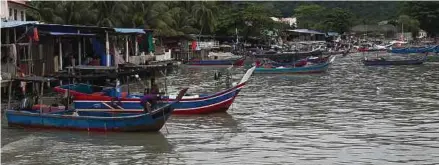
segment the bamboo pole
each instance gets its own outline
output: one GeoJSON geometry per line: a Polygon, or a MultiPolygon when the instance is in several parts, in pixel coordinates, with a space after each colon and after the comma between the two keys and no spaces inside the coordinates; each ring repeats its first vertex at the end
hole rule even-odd
{"type": "MultiPolygon", "coordinates": [[[[43,101],[42,100],[44,99],[42,99],[44,88],[44,80],[41,84],[41,88],[40,86],[41,90],[41,94],[40,97],[41,95],[39,102],[40,100],[40,115],[42,113],[43,101]]],[[[42,76],[44,76],[45,72],[45,62],[43,62],[42,71],[42,76]]]]}
{"type": "MultiPolygon", "coordinates": [[[[79,36],[78,38],[78,65],[81,65],[81,60],[82,62],[81,57],[81,40],[79,36]]],[[[78,35],[80,33],[79,29],[78,31],[78,35]]]]}
{"type": "Polygon", "coordinates": [[[62,71],[63,66],[62,55],[62,48],[61,37],[59,37],[58,41],[59,39],[59,71],[62,71]]]}
{"type": "Polygon", "coordinates": [[[125,51],[126,49],[125,54],[126,58],[126,62],[129,62],[129,48],[128,44],[129,46],[128,41],[128,36],[125,36],[125,42],[126,40],[125,45],[125,51]]]}
{"type": "Polygon", "coordinates": [[[17,42],[16,29],[14,27],[14,43],[16,43],[17,42]]]}
{"type": "Polygon", "coordinates": [[[135,34],[134,39],[135,43],[134,54],[136,57],[138,54],[138,46],[137,37],[135,34]]]}
{"type": "Polygon", "coordinates": [[[108,32],[106,32],[106,58],[107,56],[106,61],[107,62],[106,65],[107,66],[109,67],[110,65],[110,56],[109,52],[110,54],[110,50],[109,39],[108,32]]]}
{"type": "Polygon", "coordinates": [[[28,74],[31,74],[31,61],[30,61],[32,57],[31,54],[32,42],[32,38],[29,38],[28,45],[27,59],[26,57],[27,60],[28,74]]]}
{"type": "Polygon", "coordinates": [[[8,29],[6,29],[6,43],[9,44],[10,44],[10,30],[8,29]]]}
{"type": "Polygon", "coordinates": [[[83,36],[82,40],[83,39],[82,45],[84,45],[82,47],[83,55],[87,54],[86,53],[86,47],[85,43],[85,39],[83,36]]]}
{"type": "Polygon", "coordinates": [[[9,97],[8,98],[8,109],[10,109],[11,108],[10,103],[11,105],[12,93],[12,79],[9,83],[8,92],[9,97]]]}

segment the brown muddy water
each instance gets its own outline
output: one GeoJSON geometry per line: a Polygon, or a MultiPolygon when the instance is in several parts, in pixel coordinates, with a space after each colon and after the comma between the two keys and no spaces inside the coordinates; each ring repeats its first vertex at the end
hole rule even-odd
{"type": "MultiPolygon", "coordinates": [[[[191,116],[179,116],[173,115],[167,124],[159,133],[92,133],[9,128],[4,118],[2,119],[1,138],[1,161],[5,164],[165,164],[348,164],[435,164],[439,162],[439,63],[426,63],[420,66],[366,67],[359,63],[360,55],[352,57],[338,58],[326,74],[310,75],[253,75],[248,84],[240,93],[235,102],[227,113],[191,116]]],[[[213,76],[215,69],[209,68],[190,68],[182,67],[167,78],[170,91],[176,91],[176,87],[189,86],[192,93],[211,92],[215,90],[213,76]]],[[[236,80],[243,76],[245,69],[234,69],[236,80]]]]}

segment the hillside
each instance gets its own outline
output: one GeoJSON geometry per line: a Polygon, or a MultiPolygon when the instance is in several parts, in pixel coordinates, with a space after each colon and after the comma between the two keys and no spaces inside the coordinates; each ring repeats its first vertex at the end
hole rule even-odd
{"type": "Polygon", "coordinates": [[[277,9],[280,10],[282,16],[287,17],[293,15],[294,9],[298,6],[302,4],[313,4],[311,3],[317,4],[323,6],[327,8],[333,8],[337,7],[351,11],[357,18],[355,23],[361,23],[364,18],[367,23],[375,23],[384,20],[396,17],[398,16],[400,9],[401,2],[378,2],[374,1],[370,2],[366,2],[362,1],[358,2],[335,1],[329,2],[303,2],[291,1],[287,2],[286,1],[282,2],[263,2],[267,5],[272,5],[277,9]],[[268,3],[273,3],[269,4],[268,3]]]}

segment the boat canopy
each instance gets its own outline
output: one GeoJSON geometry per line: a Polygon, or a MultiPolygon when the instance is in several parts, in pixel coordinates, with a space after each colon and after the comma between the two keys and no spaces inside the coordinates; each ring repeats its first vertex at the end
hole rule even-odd
{"type": "Polygon", "coordinates": [[[326,34],[318,31],[306,29],[295,29],[293,30],[287,30],[287,31],[299,33],[303,33],[314,34],[319,34],[324,35],[326,34]]]}
{"type": "Polygon", "coordinates": [[[5,21],[0,23],[0,28],[14,28],[16,27],[28,25],[39,24],[39,22],[37,21],[5,21]]]}

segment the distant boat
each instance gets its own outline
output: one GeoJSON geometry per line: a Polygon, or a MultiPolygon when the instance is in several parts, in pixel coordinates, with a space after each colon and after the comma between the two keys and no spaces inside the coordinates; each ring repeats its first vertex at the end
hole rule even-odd
{"type": "Polygon", "coordinates": [[[301,74],[318,73],[322,73],[326,71],[331,63],[334,61],[335,57],[332,57],[331,60],[324,63],[317,64],[309,66],[297,67],[281,67],[265,68],[261,68],[263,67],[256,68],[255,73],[264,74],[301,74]]]}
{"type": "Polygon", "coordinates": [[[389,60],[381,59],[367,60],[369,59],[362,60],[363,64],[367,66],[372,66],[389,65],[418,65],[423,64],[423,63],[426,59],[427,56],[423,56],[425,57],[421,59],[399,60],[389,60]]]}
{"type": "Polygon", "coordinates": [[[426,61],[431,62],[439,62],[439,55],[437,54],[430,54],[429,56],[428,54],[426,61]]]}
{"type": "Polygon", "coordinates": [[[418,47],[402,48],[392,48],[392,49],[388,51],[392,53],[402,54],[419,53],[426,53],[435,52],[439,52],[439,46],[434,46],[436,47],[418,47]]]}
{"type": "Polygon", "coordinates": [[[231,59],[211,60],[203,60],[197,59],[191,60],[186,63],[186,65],[207,66],[212,65],[229,65],[238,66],[242,66],[244,63],[245,58],[237,58],[239,59],[233,58],[229,58],[231,59]]]}
{"type": "Polygon", "coordinates": [[[172,104],[179,102],[188,89],[181,90],[175,102],[169,103],[152,110],[149,112],[144,112],[140,114],[124,113],[115,114],[111,111],[89,114],[74,110],[68,110],[46,113],[29,109],[7,110],[5,114],[8,122],[8,126],[15,127],[13,126],[25,127],[48,128],[93,131],[122,131],[131,132],[140,131],[142,132],[159,131],[163,126],[173,111],[172,104]]]}

